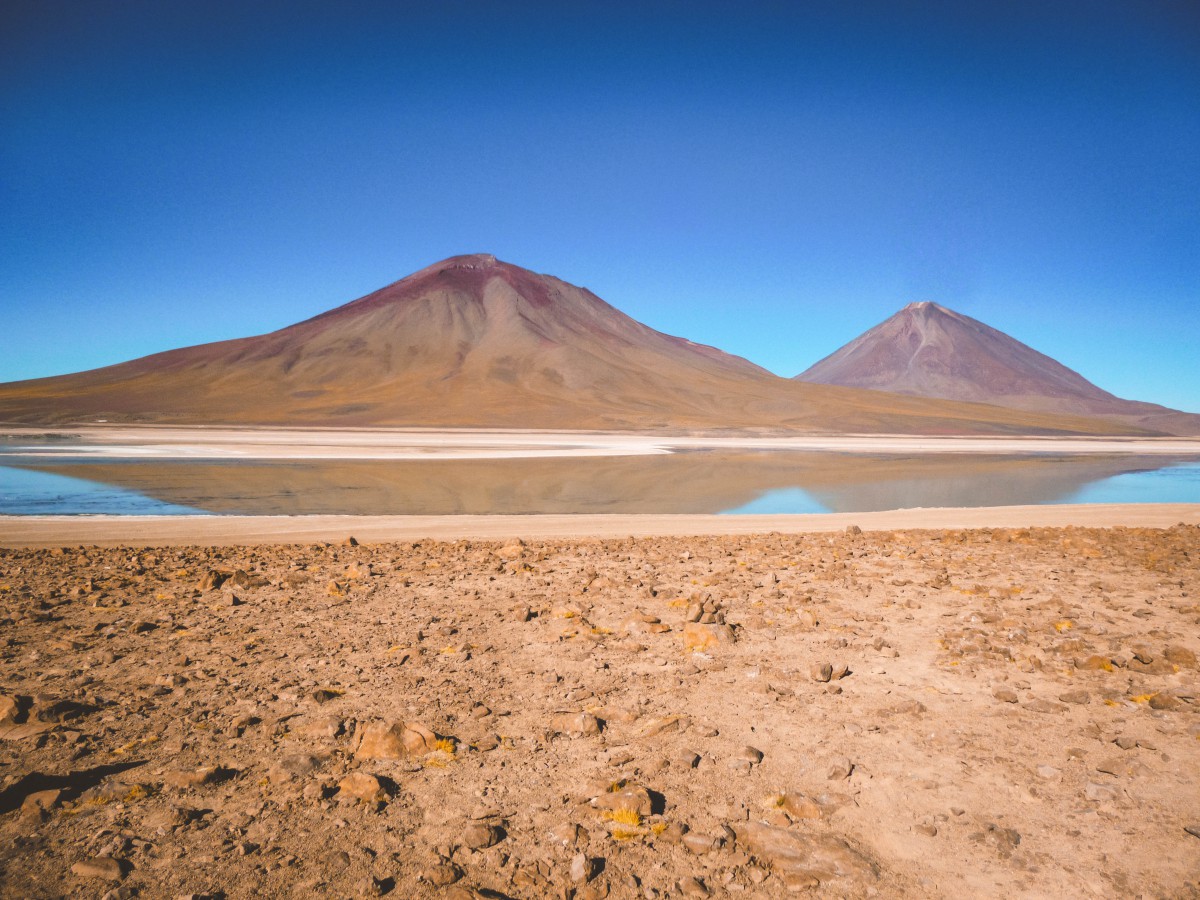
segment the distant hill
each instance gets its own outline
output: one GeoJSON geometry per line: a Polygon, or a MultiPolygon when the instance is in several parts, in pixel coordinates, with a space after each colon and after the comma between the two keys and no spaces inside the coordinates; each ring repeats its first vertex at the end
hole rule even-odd
{"type": "Polygon", "coordinates": [[[914,396],[985,403],[1032,411],[1103,417],[1134,427],[1177,434],[1200,434],[1200,415],[1185,413],[1154,404],[1121,399],[1095,385],[1073,370],[990,326],[931,302],[918,302],[908,306],[795,377],[807,383],[854,387],[914,396]]]}
{"type": "Polygon", "coordinates": [[[308,320],[265,335],[184,348],[82,373],[0,385],[0,421],[38,423],[107,421],[160,423],[620,429],[631,428],[755,428],[805,431],[943,433],[1117,433],[1131,429],[1094,419],[1026,412],[809,384],[780,378],[740,357],[656,331],[630,318],[585,289],[480,254],[449,258],[366,296],[308,320]]]}

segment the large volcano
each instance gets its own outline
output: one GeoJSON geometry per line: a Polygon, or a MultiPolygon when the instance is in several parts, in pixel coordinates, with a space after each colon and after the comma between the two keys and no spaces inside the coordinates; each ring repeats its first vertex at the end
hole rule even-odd
{"type": "Polygon", "coordinates": [[[804,382],[885,391],[906,395],[984,403],[1033,411],[1109,418],[1134,427],[1180,434],[1200,434],[1200,417],[1154,404],[1121,399],[1091,383],[1080,374],[1015,339],[979,321],[928,301],[911,304],[795,377],[804,382]]]}
{"type": "Polygon", "coordinates": [[[91,421],[211,424],[454,426],[555,428],[754,427],[840,431],[938,433],[1107,433],[1124,430],[1103,422],[805,384],[778,377],[741,358],[653,330],[626,316],[585,289],[481,255],[449,258],[375,292],[316,317],[269,334],[185,348],[83,373],[0,385],[0,421],[58,423],[91,421]]]}

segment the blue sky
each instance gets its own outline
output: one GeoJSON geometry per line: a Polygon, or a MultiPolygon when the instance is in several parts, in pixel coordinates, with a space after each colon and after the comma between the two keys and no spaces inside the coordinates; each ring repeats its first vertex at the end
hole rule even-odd
{"type": "Polygon", "coordinates": [[[913,300],[934,300],[1008,332],[1120,395],[1200,411],[1200,10],[1193,0],[1059,2],[566,3],[265,3],[9,0],[0,17],[0,381],[77,371],[183,345],[270,331],[347,301],[451,254],[479,251],[583,285],[647,324],[742,355],[791,376],[913,300]]]}

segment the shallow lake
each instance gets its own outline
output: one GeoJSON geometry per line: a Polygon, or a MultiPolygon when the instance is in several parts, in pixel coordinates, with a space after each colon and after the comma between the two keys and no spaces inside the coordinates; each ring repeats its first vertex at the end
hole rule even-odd
{"type": "Polygon", "coordinates": [[[855,512],[904,508],[1087,503],[1200,503],[1200,457],[1053,455],[992,456],[956,454],[903,455],[820,452],[699,450],[652,456],[524,459],[383,461],[173,460],[57,458],[52,462],[14,454],[0,455],[0,515],[81,514],[362,514],[721,513],[725,514],[855,512]]]}

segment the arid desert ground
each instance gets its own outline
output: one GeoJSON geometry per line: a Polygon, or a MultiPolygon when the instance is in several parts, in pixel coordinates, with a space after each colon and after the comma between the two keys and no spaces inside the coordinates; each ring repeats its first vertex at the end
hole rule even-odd
{"type": "Polygon", "coordinates": [[[595,897],[817,896],[1200,897],[1200,672],[1200,526],[991,528],[714,536],[420,540],[214,547],[10,548],[0,553],[0,880],[4,897],[198,896],[595,897]]]}

